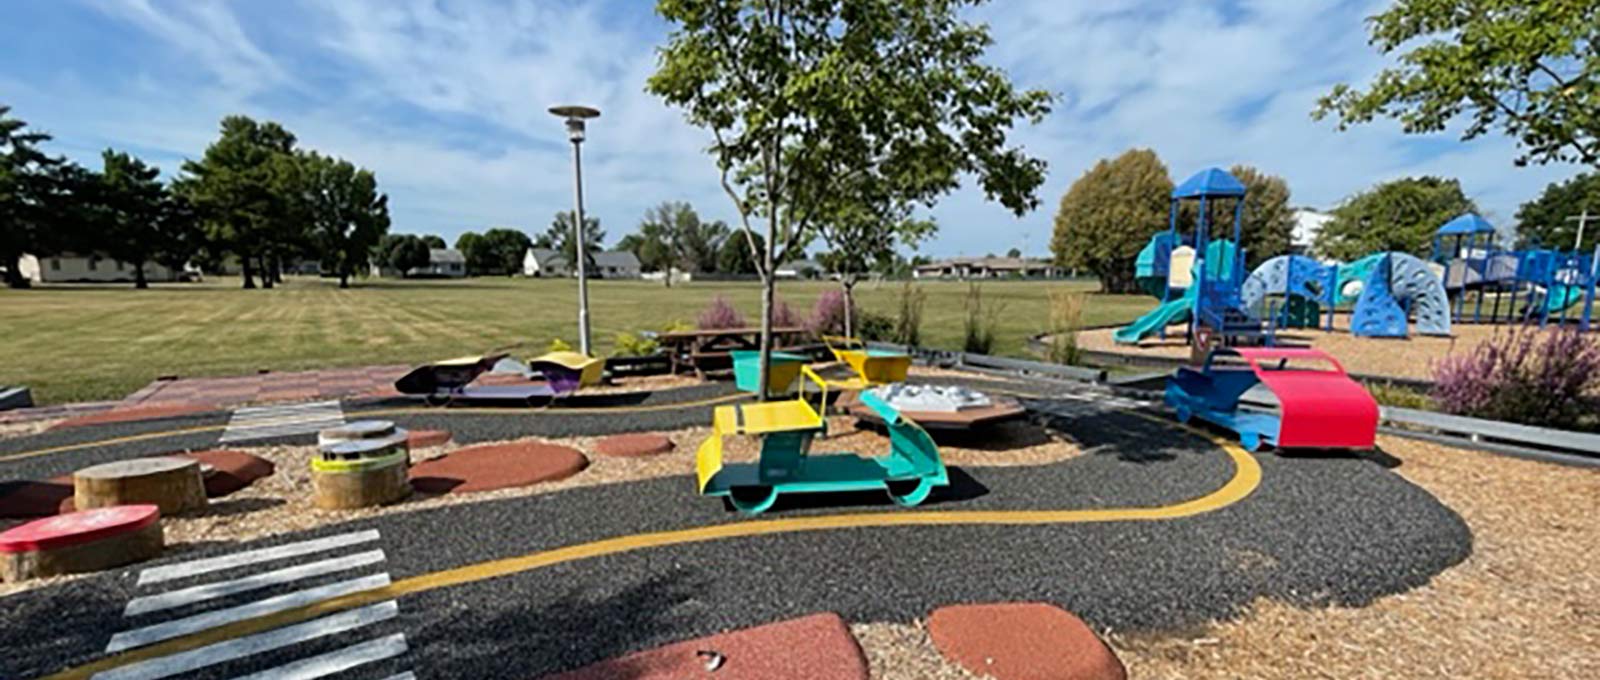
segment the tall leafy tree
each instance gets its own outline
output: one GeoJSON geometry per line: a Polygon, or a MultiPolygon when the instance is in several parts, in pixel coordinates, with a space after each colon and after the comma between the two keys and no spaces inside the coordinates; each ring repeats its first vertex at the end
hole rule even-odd
{"type": "Polygon", "coordinates": [[[1365,92],[1341,83],[1319,101],[1313,117],[1337,116],[1340,130],[1381,116],[1397,119],[1407,133],[1438,133],[1459,116],[1468,122],[1462,138],[1470,140],[1497,128],[1517,141],[1521,150],[1517,164],[1571,161],[1600,168],[1600,11],[1593,0],[1397,0],[1386,10],[1368,20],[1370,42],[1385,55],[1401,51],[1396,66],[1379,71],[1365,92]]]}
{"type": "MultiPolygon", "coordinates": [[[[1295,222],[1294,212],[1290,205],[1291,192],[1285,179],[1246,165],[1235,165],[1228,171],[1246,187],[1245,205],[1241,217],[1241,246],[1246,249],[1247,266],[1252,269],[1266,259],[1289,252],[1292,233],[1295,222]]],[[[1231,225],[1234,218],[1234,200],[1208,201],[1210,211],[1209,222],[1220,230],[1222,225],[1231,225]]],[[[1184,202],[1184,221],[1191,228],[1198,210],[1198,202],[1184,202]]]]}
{"type": "Polygon", "coordinates": [[[890,183],[870,180],[865,173],[856,176],[859,181],[846,184],[820,212],[815,222],[816,232],[830,249],[818,256],[824,268],[838,276],[844,299],[844,333],[849,337],[855,335],[854,312],[854,290],[861,277],[871,271],[892,265],[899,246],[913,247],[936,231],[936,223],[930,219],[918,219],[913,216],[914,204],[892,193],[890,183]]]}
{"type": "Polygon", "coordinates": [[[777,256],[811,241],[816,220],[843,187],[863,182],[880,187],[875,194],[909,202],[930,203],[958,186],[962,175],[975,176],[987,195],[1020,214],[1036,206],[1035,190],[1043,181],[1044,163],[1007,144],[1008,131],[1019,120],[1037,120],[1048,111],[1050,96],[1042,91],[1017,91],[1003,72],[980,61],[991,40],[986,26],[964,21],[959,13],[983,1],[889,2],[882,0],[658,0],[657,12],[675,26],[646,88],[685,112],[688,122],[708,130],[722,185],[737,211],[741,233],[762,282],[761,385],[770,361],[777,256]]]}
{"type": "MultiPolygon", "coordinates": [[[[628,249],[640,258],[641,266],[669,272],[672,268],[695,273],[709,272],[717,269],[720,250],[730,231],[727,225],[720,221],[704,222],[689,203],[668,201],[647,210],[637,233],[624,245],[619,242],[619,249],[628,249]]],[[[670,286],[670,275],[666,280],[670,286]]]]}
{"type": "Polygon", "coordinates": [[[10,106],[0,105],[0,265],[6,270],[6,284],[13,288],[26,288],[30,284],[20,273],[20,258],[25,253],[45,254],[60,246],[53,240],[52,215],[60,206],[50,200],[58,187],[56,170],[62,162],[47,155],[37,147],[51,139],[48,134],[29,128],[25,121],[10,117],[10,106]]]}
{"type": "Polygon", "coordinates": [[[428,234],[419,237],[426,248],[439,249],[444,249],[448,248],[446,241],[441,237],[437,235],[428,234]]]}
{"type": "Polygon", "coordinates": [[[333,272],[338,276],[341,288],[349,288],[349,278],[367,264],[370,252],[387,233],[390,223],[386,195],[379,191],[374,174],[345,160],[324,156],[314,152],[302,152],[298,158],[300,165],[299,179],[311,237],[323,271],[333,272]]]}
{"type": "Polygon", "coordinates": [[[1570,249],[1577,245],[1578,222],[1569,218],[1581,216],[1586,210],[1590,217],[1585,227],[1583,242],[1587,244],[1600,243],[1600,172],[1580,174],[1568,180],[1548,185],[1538,198],[1523,204],[1515,214],[1520,245],[1526,247],[1539,246],[1549,248],[1570,249]]]}
{"type": "MultiPolygon", "coordinates": [[[[573,224],[574,219],[572,211],[559,211],[555,215],[549,228],[533,242],[536,247],[558,250],[575,271],[577,260],[577,246],[573,224]]],[[[602,242],[605,235],[601,228],[599,218],[585,214],[584,223],[584,247],[587,267],[593,267],[593,254],[602,250],[602,242]]]]}
{"type": "Polygon", "coordinates": [[[95,197],[84,197],[95,204],[97,217],[93,222],[101,246],[97,249],[133,267],[136,289],[148,288],[146,268],[158,255],[168,240],[162,229],[173,225],[163,213],[167,210],[166,187],[159,179],[159,170],[126,153],[108,149],[102,153],[102,171],[97,175],[98,185],[95,197]]]}
{"type": "Polygon", "coordinates": [[[380,267],[394,270],[404,279],[410,270],[428,265],[430,261],[429,242],[426,238],[411,234],[388,234],[381,238],[373,254],[373,261],[380,267]]]}
{"type": "Polygon", "coordinates": [[[532,241],[522,230],[500,227],[489,229],[483,236],[483,248],[490,271],[509,275],[519,271],[527,250],[533,246],[532,241]]]}
{"type": "Polygon", "coordinates": [[[1434,232],[1447,221],[1464,213],[1477,211],[1477,206],[1462,191],[1458,180],[1435,177],[1418,177],[1385,182],[1350,197],[1332,211],[1333,219],[1323,226],[1314,245],[1316,252],[1322,256],[1348,261],[1381,251],[1399,251],[1425,257],[1430,250],[1434,232]]]}
{"type": "Polygon", "coordinates": [[[199,161],[185,161],[177,187],[194,207],[206,231],[207,237],[216,247],[236,256],[242,265],[243,288],[255,288],[253,272],[261,272],[264,286],[271,287],[276,278],[268,271],[271,260],[289,250],[288,245],[302,228],[304,214],[296,186],[300,183],[294,151],[295,136],[275,122],[259,123],[245,116],[228,116],[222,120],[220,138],[208,147],[199,161]]]}
{"type": "Polygon", "coordinates": [[[1135,148],[1113,159],[1102,159],[1075,181],[1062,198],[1056,216],[1051,247],[1058,265],[1086,270],[1095,274],[1104,292],[1137,293],[1134,268],[1137,255],[1154,233],[1168,227],[1169,200],[1173,185],[1166,167],[1153,150],[1135,148]]]}
{"type": "Polygon", "coordinates": [[[486,274],[494,271],[496,263],[494,257],[482,235],[471,231],[466,231],[457,238],[454,248],[462,253],[466,261],[466,266],[469,274],[475,276],[486,274]]]}

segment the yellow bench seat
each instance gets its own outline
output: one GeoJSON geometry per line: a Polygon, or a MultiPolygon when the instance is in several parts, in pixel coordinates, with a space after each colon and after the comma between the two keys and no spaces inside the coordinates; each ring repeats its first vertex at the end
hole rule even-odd
{"type": "Polygon", "coordinates": [[[719,406],[714,411],[714,425],[717,431],[725,435],[739,434],[754,435],[779,432],[817,429],[823,427],[823,420],[818,412],[804,401],[798,400],[719,406]]]}

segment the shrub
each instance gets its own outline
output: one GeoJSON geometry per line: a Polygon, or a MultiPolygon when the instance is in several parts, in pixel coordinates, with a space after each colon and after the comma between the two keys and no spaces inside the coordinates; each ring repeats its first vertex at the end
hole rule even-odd
{"type": "Polygon", "coordinates": [[[863,310],[858,310],[855,316],[855,329],[856,337],[862,340],[887,341],[893,337],[895,330],[895,320],[886,315],[863,310]]]}
{"type": "Polygon", "coordinates": [[[573,346],[560,338],[552,338],[547,346],[547,352],[559,352],[574,351],[573,346]]]}
{"type": "Polygon", "coordinates": [[[795,327],[806,327],[805,321],[789,306],[787,302],[780,298],[775,299],[773,313],[773,325],[776,328],[795,327]]]}
{"type": "Polygon", "coordinates": [[[615,336],[614,347],[615,356],[634,357],[651,356],[659,352],[659,344],[656,339],[633,333],[619,333],[615,336]]]}
{"type": "Polygon", "coordinates": [[[1443,412],[1541,426],[1571,429],[1582,426],[1584,419],[1594,411],[1593,395],[1600,391],[1600,343],[1570,328],[1545,332],[1531,328],[1499,334],[1466,353],[1444,358],[1434,365],[1434,387],[1430,396],[1443,412]]]}
{"type": "Polygon", "coordinates": [[[899,295],[897,315],[894,321],[893,341],[911,347],[920,346],[920,330],[924,305],[926,300],[926,292],[919,286],[914,286],[908,281],[903,284],[899,295]]]}
{"type": "Polygon", "coordinates": [[[702,330],[710,330],[746,327],[746,322],[743,316],[722,296],[718,295],[713,298],[707,308],[700,313],[697,319],[698,328],[702,330]]]}
{"type": "Polygon", "coordinates": [[[1081,293],[1074,293],[1063,290],[1053,290],[1048,293],[1049,303],[1049,339],[1047,347],[1047,357],[1049,361],[1062,364],[1076,364],[1079,358],[1078,331],[1081,326],[1082,315],[1086,296],[1081,293]]]}
{"type": "Polygon", "coordinates": [[[823,292],[814,304],[811,316],[807,325],[812,332],[818,335],[843,335],[845,325],[845,304],[843,292],[836,289],[830,289],[823,292]]]}
{"type": "Polygon", "coordinates": [[[994,336],[1000,315],[1004,309],[1004,304],[986,303],[983,299],[981,287],[976,284],[969,284],[968,290],[964,305],[966,315],[963,324],[964,332],[963,351],[980,354],[990,354],[994,344],[994,336]]]}

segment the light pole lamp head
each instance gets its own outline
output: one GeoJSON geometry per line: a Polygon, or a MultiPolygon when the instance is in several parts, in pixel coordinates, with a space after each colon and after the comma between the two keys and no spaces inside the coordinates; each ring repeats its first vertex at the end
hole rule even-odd
{"type": "Polygon", "coordinates": [[[581,143],[585,136],[585,120],[598,117],[600,113],[599,109],[578,105],[564,105],[548,108],[550,113],[565,119],[569,138],[573,143],[581,143]]]}

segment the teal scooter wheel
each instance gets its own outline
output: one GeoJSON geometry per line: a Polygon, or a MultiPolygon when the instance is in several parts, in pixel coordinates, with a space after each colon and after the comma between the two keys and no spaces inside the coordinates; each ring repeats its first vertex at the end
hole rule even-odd
{"type": "Polygon", "coordinates": [[[895,503],[904,507],[911,507],[919,505],[929,497],[934,487],[933,480],[928,478],[918,478],[920,479],[889,481],[885,483],[888,494],[895,503]]]}
{"type": "Polygon", "coordinates": [[[1246,451],[1253,452],[1259,451],[1262,443],[1260,434],[1255,432],[1246,432],[1240,434],[1240,439],[1241,445],[1246,451]]]}
{"type": "Polygon", "coordinates": [[[743,513],[750,515],[759,514],[769,509],[775,502],[779,492],[773,486],[739,486],[730,489],[727,498],[730,504],[736,509],[743,513]]]}

